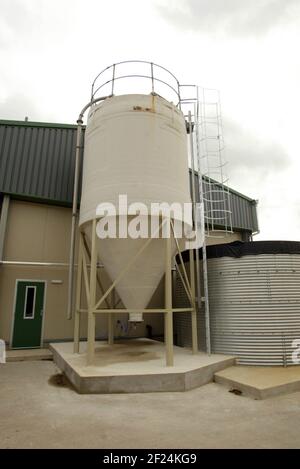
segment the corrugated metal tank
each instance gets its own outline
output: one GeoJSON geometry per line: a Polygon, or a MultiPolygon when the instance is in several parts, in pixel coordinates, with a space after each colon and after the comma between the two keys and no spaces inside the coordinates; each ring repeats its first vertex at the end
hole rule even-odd
{"type": "MultiPolygon", "coordinates": [[[[300,338],[300,243],[290,242],[270,242],[232,243],[222,251],[222,247],[213,247],[208,254],[208,277],[211,329],[211,344],[213,352],[235,355],[240,363],[250,365],[293,365],[292,353],[298,348],[293,345],[293,341],[300,338]],[[236,250],[236,246],[239,252],[229,252],[236,250]]],[[[181,316],[177,315],[175,319],[175,330],[177,334],[179,345],[190,346],[190,319],[187,315],[181,316]]],[[[198,323],[199,342],[201,348],[205,349],[205,325],[203,307],[199,314],[198,323]]],[[[184,304],[186,300],[179,281],[176,282],[175,299],[176,303],[184,304]]]]}
{"type": "MultiPolygon", "coordinates": [[[[171,103],[156,95],[129,94],[108,98],[103,102],[92,107],[88,119],[85,136],[83,179],[79,224],[89,233],[91,220],[95,217],[98,203],[112,203],[116,208],[116,215],[120,215],[119,206],[119,195],[126,195],[128,204],[139,202],[150,208],[151,203],[183,203],[190,202],[188,165],[185,121],[182,112],[171,103]]],[[[165,243],[163,239],[154,239],[118,284],[117,290],[126,308],[145,309],[164,273],[164,250],[165,243]]],[[[97,239],[100,260],[113,281],[144,243],[146,239],[115,238],[97,239]]],[[[173,246],[175,253],[175,242],[173,246]]]]}

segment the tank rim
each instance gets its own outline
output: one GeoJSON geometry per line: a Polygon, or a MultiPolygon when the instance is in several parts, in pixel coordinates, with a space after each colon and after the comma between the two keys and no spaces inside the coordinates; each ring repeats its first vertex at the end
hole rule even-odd
{"type": "MultiPolygon", "coordinates": [[[[240,258],[246,256],[283,254],[289,254],[300,255],[300,241],[269,240],[263,241],[252,241],[250,242],[236,241],[229,243],[207,246],[207,259],[227,257],[240,258]]],[[[184,262],[189,262],[189,251],[184,251],[182,255],[184,262]]],[[[199,257],[202,258],[202,247],[199,251],[199,257]]],[[[195,257],[195,250],[194,255],[195,257]]]]}

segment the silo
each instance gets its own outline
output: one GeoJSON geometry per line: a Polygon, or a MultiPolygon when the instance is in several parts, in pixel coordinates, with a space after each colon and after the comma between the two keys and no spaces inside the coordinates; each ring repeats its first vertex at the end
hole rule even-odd
{"type": "MultiPolygon", "coordinates": [[[[300,343],[300,242],[284,241],[262,241],[242,243],[238,242],[208,247],[208,277],[212,352],[237,356],[239,364],[256,365],[292,365],[299,364],[295,360],[300,343]]],[[[185,314],[175,317],[175,332],[177,333],[179,345],[190,346],[190,318],[185,314]]],[[[203,308],[198,315],[198,331],[200,348],[205,342],[205,326],[203,308]]],[[[176,307],[187,304],[180,282],[177,282],[176,299],[176,307]]],[[[188,263],[188,256],[183,252],[183,256],[188,263]]]]}
{"type": "MultiPolygon", "coordinates": [[[[80,150],[83,145],[83,174],[79,218],[79,241],[74,334],[74,353],[79,353],[80,343],[80,320],[87,317],[87,365],[93,364],[95,352],[95,328],[97,314],[108,314],[108,344],[112,345],[114,341],[114,314],[128,313],[130,322],[142,322],[144,312],[164,315],[164,331],[167,366],[173,366],[173,314],[175,310],[172,303],[172,259],[185,248],[187,239],[193,231],[192,210],[189,182],[187,137],[185,116],[181,110],[180,87],[178,80],[163,67],[143,61],[135,61],[135,63],[150,66],[150,76],[142,74],[117,75],[117,65],[128,66],[128,62],[117,63],[101,72],[93,83],[91,100],[79,114],[76,151],[76,165],[73,204],[73,233],[75,233],[77,210],[77,185],[80,150]],[[150,93],[116,93],[116,83],[119,79],[148,78],[150,93]],[[157,308],[146,308],[163,275],[165,285],[164,304],[157,308]],[[155,89],[155,83],[166,86],[172,92],[177,104],[157,93],[155,89]],[[164,79],[155,77],[154,69],[164,73],[176,83],[171,85],[164,79]],[[81,140],[83,117],[87,108],[89,111],[83,144],[81,140]],[[100,267],[103,267],[109,279],[109,286],[101,284],[100,267]],[[97,92],[108,84],[111,92],[97,98],[97,92]],[[102,73],[112,72],[112,78],[103,82],[102,73]],[[86,306],[82,307],[82,291],[85,291],[86,306]],[[116,307],[115,291],[120,296],[116,307]]],[[[190,303],[187,309],[193,318],[193,353],[197,352],[196,327],[195,278],[189,282],[185,272],[186,286],[189,292],[190,303]]],[[[71,238],[69,287],[69,306],[72,299],[72,271],[75,234],[71,238]]]]}
{"type": "MultiPolygon", "coordinates": [[[[118,222],[124,221],[124,215],[128,215],[128,225],[131,221],[128,209],[131,204],[142,203],[150,211],[152,203],[182,204],[190,202],[186,134],[184,117],[180,110],[162,97],[151,95],[132,94],[111,97],[91,108],[88,118],[85,134],[82,193],[81,200],[79,225],[87,234],[90,240],[91,221],[95,218],[97,209],[100,203],[112,204],[115,208],[118,222]],[[120,206],[125,200],[127,206],[120,206]]],[[[146,251],[136,262],[125,277],[121,279],[116,289],[126,308],[142,309],[146,307],[164,272],[164,243],[162,239],[153,239],[146,251]]],[[[117,232],[115,238],[97,239],[99,257],[111,279],[115,279],[145,241],[143,239],[121,238],[117,232]]],[[[173,240],[172,253],[175,253],[175,244],[173,240]]],[[[147,218],[147,213],[141,216],[147,218]]]]}

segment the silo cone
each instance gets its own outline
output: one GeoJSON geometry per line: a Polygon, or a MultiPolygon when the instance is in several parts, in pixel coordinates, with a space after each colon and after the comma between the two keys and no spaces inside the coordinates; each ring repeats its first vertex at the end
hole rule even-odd
{"type": "MultiPolygon", "coordinates": [[[[173,104],[158,96],[133,94],[111,97],[91,108],[85,133],[82,195],[80,209],[80,225],[89,239],[91,235],[91,221],[95,218],[99,205],[111,204],[115,207],[117,219],[117,229],[128,207],[135,202],[142,203],[149,211],[152,203],[180,204],[183,209],[183,204],[190,202],[187,149],[185,123],[183,115],[173,104]],[[127,206],[120,206],[120,195],[127,198],[127,206]]],[[[126,309],[138,309],[142,310],[146,308],[165,271],[165,239],[154,238],[117,283],[116,289],[126,309]]],[[[119,238],[118,228],[115,238],[97,239],[98,253],[98,260],[102,262],[112,282],[125,269],[148,239],[119,238]]],[[[132,315],[129,320],[141,320],[141,315],[132,315]]],[[[176,215],[175,224],[181,224],[182,220],[176,215]]],[[[173,239],[172,251],[175,255],[176,245],[173,239]]],[[[184,250],[184,239],[179,239],[180,244],[184,250]]],[[[132,214],[126,219],[130,223],[132,214]]]]}

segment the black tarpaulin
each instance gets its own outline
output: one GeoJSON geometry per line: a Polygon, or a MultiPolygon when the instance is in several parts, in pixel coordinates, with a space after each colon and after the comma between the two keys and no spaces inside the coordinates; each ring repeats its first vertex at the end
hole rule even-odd
{"type": "MultiPolygon", "coordinates": [[[[300,242],[296,241],[257,241],[251,242],[233,241],[235,242],[208,246],[206,249],[208,258],[233,257],[238,258],[249,255],[272,254],[300,254],[300,242]]],[[[189,251],[183,251],[182,255],[184,262],[189,262],[189,251]]],[[[202,258],[202,247],[199,251],[199,257],[202,258]]],[[[178,254],[176,260],[180,262],[178,254]]]]}

